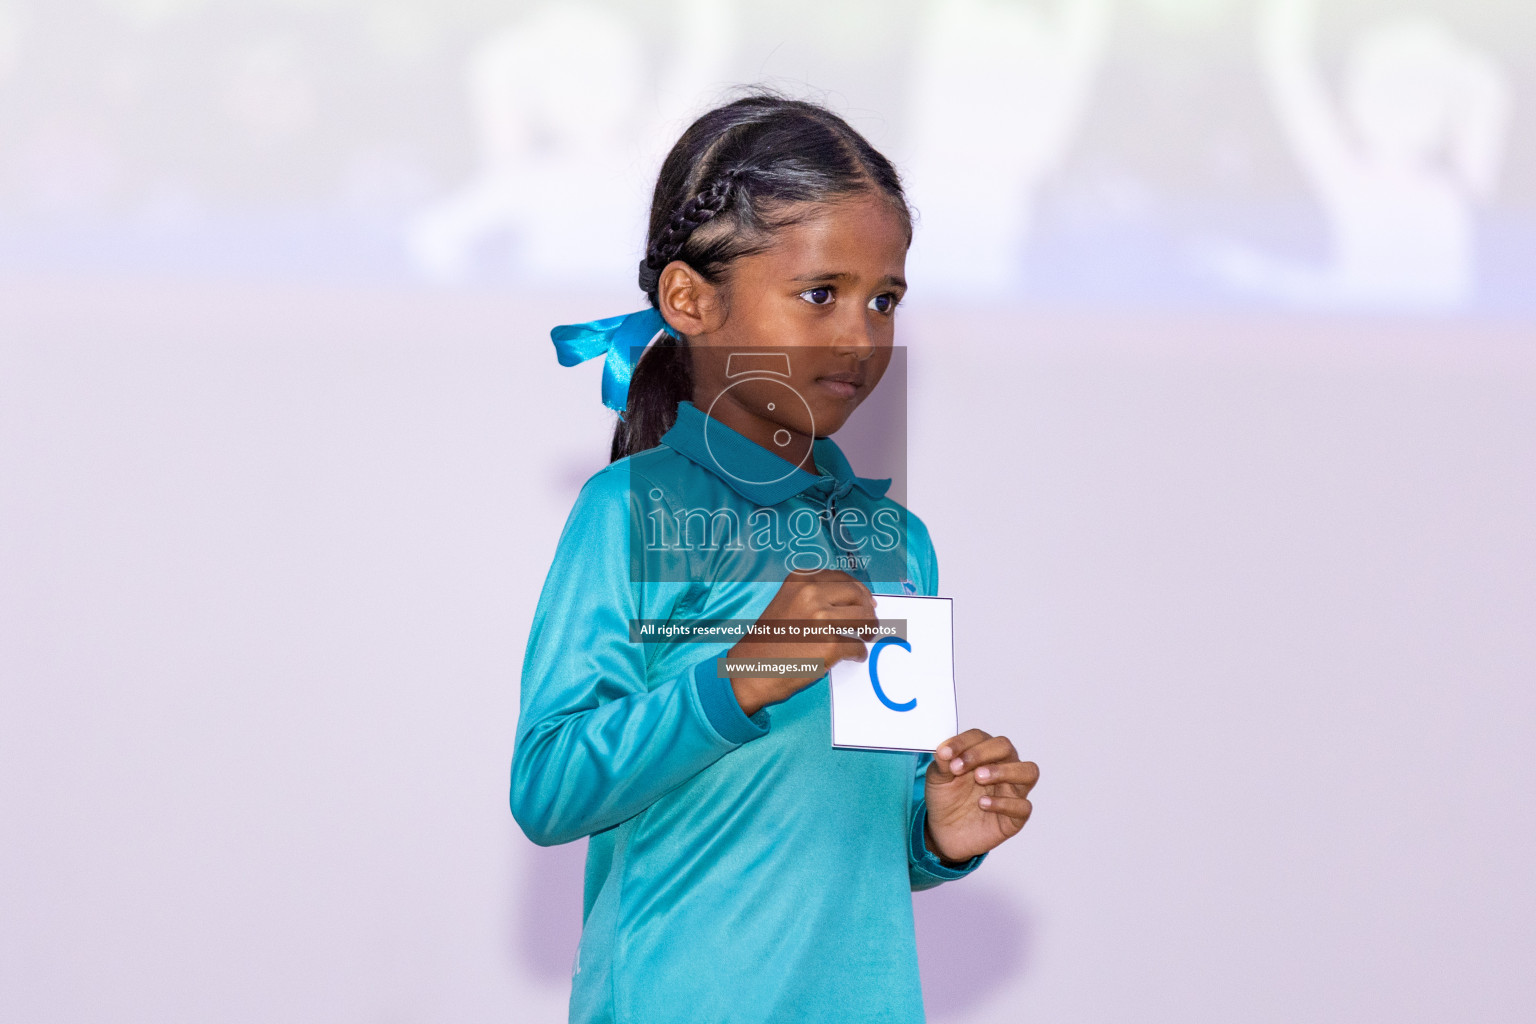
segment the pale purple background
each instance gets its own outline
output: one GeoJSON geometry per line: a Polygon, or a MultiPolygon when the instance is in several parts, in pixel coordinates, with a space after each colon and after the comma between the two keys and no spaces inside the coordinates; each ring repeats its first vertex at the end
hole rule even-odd
{"type": "MultiPolygon", "coordinates": [[[[1533,995],[1532,782],[1536,368],[1525,331],[1294,318],[1276,323],[1016,313],[1007,337],[988,342],[981,314],[903,325],[913,344],[912,505],[931,525],[956,610],[962,722],[1006,734],[1043,768],[1035,820],[973,879],[916,898],[928,996],[935,1020],[1521,1020],[1533,995]]],[[[11,334],[3,350],[3,609],[3,997],[7,1019],[33,1021],[558,1020],[578,924],[580,844],[545,851],[522,839],[504,806],[521,645],[555,537],[580,479],[600,462],[606,430],[594,366],[569,371],[537,358],[546,325],[607,301],[133,286],[0,293],[11,334]]]]}
{"type": "MultiPolygon", "coordinates": [[[[522,837],[505,806],[522,644],[557,535],[580,482],[603,463],[611,419],[598,402],[598,366],[558,367],[547,327],[639,308],[627,280],[538,275],[493,244],[457,275],[434,276],[405,254],[406,221],[474,164],[454,70],[480,30],[530,10],[399,3],[392,22],[341,2],[318,14],[283,4],[0,4],[0,228],[0,1019],[31,1022],[563,1021],[579,920],[581,843],[543,850],[522,837]],[[275,30],[292,44],[255,55],[231,89],[264,164],[199,126],[198,56],[275,30]]],[[[1012,285],[982,297],[914,293],[897,330],[910,349],[908,502],[931,528],[955,612],[962,725],[1006,734],[1043,768],[1034,821],[971,879],[915,896],[929,1016],[950,1024],[1008,1021],[1517,1022],[1536,1004],[1536,894],[1530,880],[1536,820],[1536,319],[1531,315],[1532,62],[1516,52],[1531,15],[1509,4],[1339,3],[1324,39],[1329,62],[1355,28],[1398,9],[1427,11],[1505,62],[1516,116],[1500,192],[1481,212],[1479,290],[1440,311],[1307,309],[1223,291],[1170,256],[1210,229],[1322,260],[1327,239],[1244,66],[1251,3],[1126,0],[1086,119],[1012,285]],[[1219,204],[1192,215],[1207,185],[1182,158],[1215,124],[1239,153],[1219,204]],[[1161,106],[1162,141],[1137,131],[1136,97],[1161,106]]],[[[900,41],[918,6],[837,4],[809,42],[791,9],[737,46],[729,75],[820,88],[896,152],[905,114],[877,39],[900,41]]]]}

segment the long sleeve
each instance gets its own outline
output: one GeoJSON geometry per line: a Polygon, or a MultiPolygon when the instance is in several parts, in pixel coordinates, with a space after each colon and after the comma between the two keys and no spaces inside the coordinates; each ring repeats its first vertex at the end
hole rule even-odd
{"type": "MultiPolygon", "coordinates": [[[[912,811],[908,821],[908,858],[912,891],[921,891],[964,876],[975,870],[986,857],[985,853],[972,858],[958,867],[948,867],[927,848],[924,836],[926,818],[925,781],[927,766],[933,762],[933,754],[925,753],[917,756],[913,784],[912,811]]],[[[913,573],[912,578],[922,594],[932,596],[938,595],[938,563],[927,528],[917,516],[908,512],[908,557],[913,573]]]]}
{"type": "Polygon", "coordinates": [[[512,813],[528,838],[541,845],[565,843],[615,825],[631,817],[741,744],[767,734],[767,715],[746,716],[726,681],[715,677],[716,649],[699,644],[700,658],[688,669],[658,682],[649,679],[645,644],[630,642],[629,625],[634,618],[666,618],[686,596],[687,584],[632,580],[630,557],[640,520],[631,501],[627,468],[617,463],[587,481],[563,531],[536,610],[523,667],[518,725],[512,762],[510,801],[512,813]]]}

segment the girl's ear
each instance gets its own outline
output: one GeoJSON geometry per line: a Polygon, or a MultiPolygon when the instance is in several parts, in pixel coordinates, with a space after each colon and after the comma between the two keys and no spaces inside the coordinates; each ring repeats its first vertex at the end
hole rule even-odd
{"type": "Polygon", "coordinates": [[[661,271],[658,281],[658,305],[664,319],[679,335],[690,336],[706,334],[718,329],[724,321],[724,309],[719,288],[707,280],[693,268],[682,261],[674,260],[661,271]]]}

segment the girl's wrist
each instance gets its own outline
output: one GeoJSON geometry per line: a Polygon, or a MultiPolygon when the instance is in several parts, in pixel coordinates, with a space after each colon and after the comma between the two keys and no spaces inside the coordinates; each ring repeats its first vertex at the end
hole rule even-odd
{"type": "Polygon", "coordinates": [[[734,695],[744,714],[750,717],[758,711],[770,701],[760,693],[756,685],[760,681],[748,678],[732,678],[731,687],[734,695]]]}
{"type": "Polygon", "coordinates": [[[948,858],[938,849],[931,832],[926,814],[925,813],[923,826],[925,847],[946,867],[955,868],[963,867],[966,862],[965,860],[953,860],[948,858]]]}

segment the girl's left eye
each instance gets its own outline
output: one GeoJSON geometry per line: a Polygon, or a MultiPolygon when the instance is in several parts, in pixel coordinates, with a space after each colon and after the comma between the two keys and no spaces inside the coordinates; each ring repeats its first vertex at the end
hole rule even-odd
{"type": "Polygon", "coordinates": [[[832,290],[827,287],[816,287],[800,293],[800,297],[804,298],[809,302],[816,305],[824,305],[829,304],[832,300],[832,290]]]}
{"type": "Polygon", "coordinates": [[[897,301],[896,296],[889,293],[883,293],[874,297],[869,304],[869,308],[873,309],[881,313],[889,313],[895,308],[897,301]]]}

